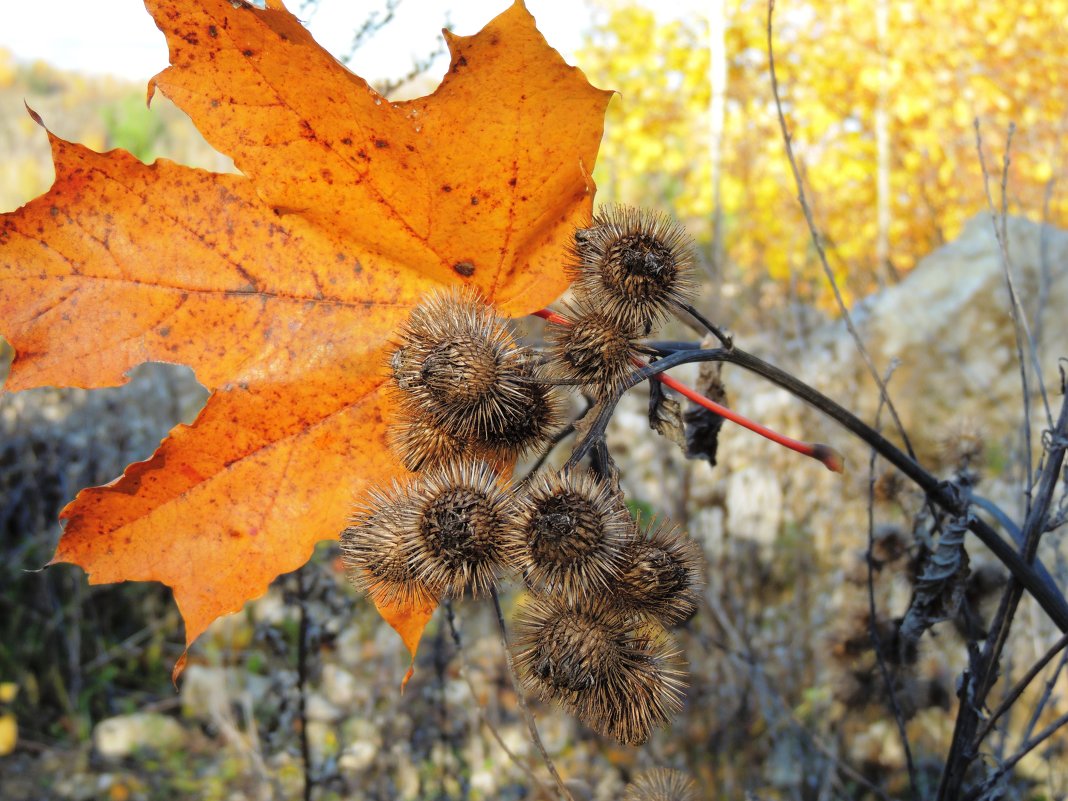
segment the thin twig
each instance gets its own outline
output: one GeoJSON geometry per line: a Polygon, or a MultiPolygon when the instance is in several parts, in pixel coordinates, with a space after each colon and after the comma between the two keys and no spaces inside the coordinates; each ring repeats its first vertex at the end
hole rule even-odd
{"type": "MultiPolygon", "coordinates": [[[[869,608],[869,635],[896,724],[905,755],[910,784],[914,792],[918,786],[915,766],[904,718],[898,701],[877,628],[877,610],[874,587],[874,570],[873,566],[874,532],[875,469],[877,453],[873,448],[870,452],[867,511],[868,533],[868,547],[866,556],[867,570],[867,584],[869,608]]],[[[884,402],[881,398],[875,416],[874,429],[879,432],[884,402]]],[[[893,366],[885,376],[888,384],[893,366]]]]}
{"type": "MultiPolygon", "coordinates": [[[[552,452],[560,443],[575,431],[575,422],[571,422],[554,434],[547,446],[527,472],[523,480],[531,478],[538,472],[545,463],[552,452]]],[[[585,412],[577,418],[581,419],[585,412]]]]}
{"type": "Polygon", "coordinates": [[[305,569],[297,570],[298,600],[300,613],[298,631],[298,713],[301,724],[300,729],[300,744],[303,772],[303,801],[311,801],[314,782],[313,769],[308,732],[307,703],[307,692],[308,672],[307,668],[308,650],[308,634],[309,624],[307,604],[308,589],[305,580],[305,569]]]}
{"type": "Polygon", "coordinates": [[[1003,714],[1011,707],[1034,679],[1056,655],[1068,646],[1068,635],[1064,635],[1052,646],[1046,652],[1007,693],[999,705],[981,727],[974,740],[973,747],[977,749],[1003,714]]]}
{"type": "Polygon", "coordinates": [[[719,340],[723,347],[729,349],[733,347],[733,340],[730,335],[711,322],[691,304],[687,303],[678,303],[679,308],[684,312],[692,317],[702,325],[705,329],[719,340]]]}
{"type": "Polygon", "coordinates": [[[519,678],[514,666],[510,648],[508,644],[507,631],[498,595],[495,588],[491,588],[491,595],[495,609],[500,638],[509,674],[518,703],[528,728],[532,740],[554,780],[563,798],[567,801],[575,801],[571,793],[560,776],[539,735],[533,714],[529,708],[520,684],[519,678]]]}
{"type": "Polygon", "coordinates": [[[1024,757],[1050,737],[1058,730],[1068,724],[1068,712],[1055,720],[1041,732],[1022,746],[1019,751],[1006,761],[981,785],[967,794],[964,801],[973,801],[983,796],[1016,766],[1024,757]]]}
{"type": "Polygon", "coordinates": [[[983,152],[979,120],[977,116],[973,122],[976,139],[976,146],[988,205],[1010,301],[1010,313],[1013,324],[1018,363],[1021,375],[1023,402],[1026,470],[1027,476],[1026,490],[1027,512],[1030,512],[1031,492],[1033,488],[1033,464],[1030,410],[1030,394],[1024,349],[1026,343],[1046,413],[1048,427],[1053,428],[1053,420],[1035,343],[1015,285],[1012,262],[1008,247],[1007,230],[1007,186],[1011,144],[1015,126],[1010,123],[1005,146],[1001,184],[1002,201],[1000,214],[996,211],[989,184],[989,176],[983,152]]]}
{"type": "Polygon", "coordinates": [[[490,720],[476,690],[467,668],[460,631],[457,625],[451,600],[445,600],[444,604],[448,625],[457,653],[460,674],[467,685],[474,701],[480,722],[485,726],[499,746],[509,758],[540,790],[547,797],[552,797],[552,791],[507,745],[496,728],[490,720]]]}
{"type": "Polygon", "coordinates": [[[787,155],[795,181],[799,201],[824,273],[832,289],[838,308],[860,354],[880,391],[908,454],[912,459],[916,458],[908,436],[890,397],[885,384],[864,345],[848,311],[833,272],[829,265],[819,232],[815,224],[812,212],[807,200],[802,179],[793,150],[792,141],[783,110],[775,66],[772,32],[772,24],[775,1],[768,0],[767,26],[766,26],[770,76],[773,95],[787,155]]]}
{"type": "Polygon", "coordinates": [[[1063,651],[1059,662],[1046,681],[1042,695],[1032,711],[1032,715],[1023,731],[1022,738],[1025,742],[1030,738],[1052,695],[1062,671],[1068,663],[1068,651],[1063,651]]]}
{"type": "MultiPolygon", "coordinates": [[[[722,651],[733,661],[742,665],[746,676],[755,684],[759,685],[759,696],[768,696],[774,700],[793,726],[842,773],[884,801],[890,800],[883,789],[872,783],[860,772],[839,756],[819,738],[815,732],[811,731],[797,715],[793,707],[774,686],[774,682],[769,680],[761,658],[732,622],[718,600],[706,594],[703,598],[705,607],[730,641],[730,645],[708,638],[707,644],[704,637],[699,639],[706,650],[709,643],[722,651]]],[[[765,716],[770,726],[771,716],[765,704],[765,716]]]]}

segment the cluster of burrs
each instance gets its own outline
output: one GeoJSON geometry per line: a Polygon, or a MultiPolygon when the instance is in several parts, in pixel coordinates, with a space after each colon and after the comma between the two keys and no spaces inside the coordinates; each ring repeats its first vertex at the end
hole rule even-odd
{"type": "Polygon", "coordinates": [[[552,319],[548,334],[553,372],[562,379],[577,384],[594,397],[604,397],[634,372],[636,359],[642,354],[639,341],[690,299],[694,291],[692,247],[683,228],[668,218],[625,207],[614,207],[594,217],[591,226],[576,231],[567,269],[573,280],[573,301],[563,304],[564,318],[552,319]]]}
{"type": "Polygon", "coordinates": [[[576,233],[572,264],[578,301],[567,312],[575,321],[554,332],[548,365],[537,351],[518,342],[508,324],[473,291],[454,290],[435,295],[415,309],[395,337],[388,364],[397,412],[389,442],[405,466],[417,474],[411,480],[371,491],[342,536],[342,552],[354,584],[380,605],[428,605],[445,598],[488,596],[506,575],[520,576],[529,591],[517,615],[515,664],[527,691],[563,706],[594,729],[627,744],[642,744],[681,707],[684,679],[679,652],[667,630],[689,618],[696,609],[702,562],[697,545],[667,523],[644,526],[629,513],[615,480],[576,468],[535,473],[514,485],[503,475],[520,455],[546,449],[561,422],[563,405],[557,384],[580,385],[597,395],[626,374],[611,339],[620,334],[628,359],[634,343],[685,294],[689,267],[679,231],[660,219],[621,209],[576,233]]]}

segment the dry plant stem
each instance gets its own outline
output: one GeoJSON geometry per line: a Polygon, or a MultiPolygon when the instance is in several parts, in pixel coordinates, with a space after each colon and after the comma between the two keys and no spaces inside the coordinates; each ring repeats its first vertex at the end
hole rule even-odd
{"type": "MultiPolygon", "coordinates": [[[[961,690],[961,705],[937,797],[939,801],[959,798],[967,768],[977,755],[976,737],[980,712],[993,685],[998,677],[1000,658],[1006,643],[1017,608],[1026,587],[1014,570],[996,613],[976,671],[967,675],[961,690]]],[[[1068,395],[1062,402],[1056,428],[1050,432],[1047,457],[1041,472],[1033,504],[1021,530],[1023,536],[1022,557],[1028,567],[1035,557],[1041,535],[1046,529],[1048,515],[1068,446],[1068,395]]]]}
{"type": "Polygon", "coordinates": [[[546,798],[552,798],[552,792],[514,752],[506,745],[497,729],[489,719],[484,706],[480,701],[467,667],[460,632],[456,622],[451,600],[445,600],[444,605],[450,633],[457,651],[460,673],[465,682],[474,701],[480,722],[485,726],[499,746],[509,758],[538,788],[546,798]]]}
{"type": "Polygon", "coordinates": [[[1062,651],[1061,656],[1056,666],[1050,673],[1046,680],[1042,694],[1032,710],[1031,715],[1020,738],[1025,742],[1030,739],[1049,702],[1053,698],[1054,692],[1062,673],[1068,665],[1068,650],[1062,651]]]}
{"type": "Polygon", "coordinates": [[[491,591],[502,646],[509,674],[518,703],[526,723],[533,742],[555,782],[562,797],[568,801],[575,801],[569,790],[560,776],[539,735],[533,715],[528,706],[520,684],[519,678],[516,672],[507,638],[507,631],[498,595],[494,586],[491,591]]]}
{"type": "Polygon", "coordinates": [[[1008,248],[1007,229],[1007,185],[1010,160],[1009,156],[1015,125],[1010,123],[1007,135],[1000,188],[1002,202],[1000,212],[996,212],[989,185],[989,176],[983,152],[979,120],[975,117],[973,124],[975,130],[977,154],[983,178],[983,183],[995,237],[998,244],[1001,263],[1010,299],[1010,312],[1013,323],[1018,363],[1020,371],[1024,406],[1024,427],[1027,485],[1028,513],[1033,476],[1030,413],[1030,393],[1026,365],[1023,350],[1026,343],[1046,413],[1048,427],[1052,428],[1053,424],[1048,398],[1038,358],[1036,342],[1032,334],[1015,286],[1012,263],[1008,248]]]}
{"type": "MultiPolygon", "coordinates": [[[[872,448],[869,461],[868,499],[867,503],[868,547],[866,557],[868,602],[869,606],[869,635],[884,684],[904,752],[911,786],[914,793],[917,787],[917,779],[914,761],[904,719],[893,684],[883,650],[882,644],[876,630],[877,610],[874,587],[873,553],[874,545],[874,532],[875,468],[877,453],[872,448]]],[[[879,431],[884,403],[881,398],[875,416],[875,430],[879,431]]],[[[889,382],[889,370],[885,380],[889,382]]]]}
{"type": "MultiPolygon", "coordinates": [[[[844,462],[839,452],[825,445],[802,442],[782,435],[704,396],[660,371],[655,371],[647,374],[641,373],[646,378],[654,377],[666,386],[674,390],[693,402],[719,415],[780,445],[821,462],[832,472],[843,472],[844,462]]],[[[572,323],[566,318],[554,312],[544,309],[533,313],[556,325],[568,326],[572,323]]],[[[588,449],[580,445],[581,451],[579,456],[572,455],[567,465],[574,466],[588,449]]],[[[631,362],[643,371],[650,366],[639,359],[634,358],[631,362]]],[[[641,382],[635,381],[626,383],[623,391],[641,382]]],[[[613,409],[622,393],[614,397],[611,405],[613,409]]],[[[732,342],[727,350],[733,350],[732,342]]],[[[595,441],[590,440],[591,447],[595,441]]]]}
{"type": "Polygon", "coordinates": [[[311,801],[314,784],[313,770],[308,733],[307,704],[307,690],[308,672],[307,668],[308,650],[308,633],[309,625],[307,603],[308,590],[305,578],[305,569],[297,570],[299,612],[300,613],[298,631],[298,712],[301,723],[300,738],[300,745],[303,770],[303,801],[311,801]]]}
{"type": "Polygon", "coordinates": [[[686,303],[677,304],[681,310],[692,317],[700,323],[705,329],[719,340],[723,347],[729,349],[733,347],[733,341],[732,337],[702,315],[693,305],[686,303]]]}
{"type": "MultiPolygon", "coordinates": [[[[874,449],[924,491],[928,499],[953,515],[964,516],[967,511],[967,501],[949,485],[939,481],[884,437],[850,412],[808,385],[788,373],[734,346],[731,350],[720,349],[679,351],[635,372],[613,395],[603,401],[595,419],[569,459],[568,466],[574,467],[603,434],[619,399],[629,388],[667,369],[690,362],[721,361],[737,365],[759,375],[804,401],[834,420],[874,449]]],[[[988,524],[978,517],[970,517],[969,527],[1009,571],[1015,580],[1031,594],[1062,633],[1068,633],[1068,603],[1055,585],[1045,582],[1033,566],[988,524]]],[[[1064,442],[1064,426],[1059,426],[1053,437],[1055,442],[1064,442]]],[[[1050,460],[1056,456],[1051,448],[1050,460]]]]}
{"type": "Polygon", "coordinates": [[[1068,635],[1064,635],[1051,646],[1046,652],[1013,687],[1006,695],[997,708],[987,719],[980,729],[975,738],[973,748],[978,748],[988,735],[1002,715],[1012,706],[1036,677],[1056,655],[1068,647],[1068,635]]]}
{"type": "Polygon", "coordinates": [[[987,780],[964,796],[964,801],[974,801],[984,796],[1028,754],[1044,742],[1061,728],[1068,724],[1068,713],[1055,720],[1037,735],[1023,744],[1017,753],[1003,763],[987,780]]]}
{"type": "Polygon", "coordinates": [[[772,41],[772,22],[775,3],[769,0],[766,31],[771,85],[786,151],[798,192],[798,198],[824,273],[831,287],[841,314],[859,352],[878,387],[908,454],[912,459],[916,458],[907,434],[888,393],[886,386],[865,347],[854,325],[831,269],[805,193],[802,179],[793,150],[792,141],[783,111],[775,65],[774,52],[772,41]]]}

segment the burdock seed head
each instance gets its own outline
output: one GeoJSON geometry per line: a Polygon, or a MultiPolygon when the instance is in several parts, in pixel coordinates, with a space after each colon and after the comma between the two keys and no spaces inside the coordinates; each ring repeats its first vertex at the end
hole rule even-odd
{"type": "Polygon", "coordinates": [[[416,532],[403,524],[404,510],[410,506],[411,501],[406,489],[394,483],[390,490],[371,489],[363,505],[357,508],[348,527],[340,535],[341,555],[350,580],[357,589],[366,592],[377,605],[427,606],[436,601],[436,596],[417,575],[410,557],[416,544],[416,532]]]}
{"type": "Polygon", "coordinates": [[[471,443],[456,437],[435,425],[430,417],[422,417],[415,419],[405,419],[392,425],[388,431],[388,439],[390,447],[398,456],[407,469],[414,472],[440,466],[451,461],[459,459],[472,449],[471,443]]]}
{"type": "Polygon", "coordinates": [[[636,326],[624,324],[614,315],[587,303],[580,302],[574,305],[565,305],[565,313],[572,325],[551,325],[545,333],[550,344],[549,352],[554,371],[563,378],[579,381],[586,390],[598,397],[603,397],[624,381],[635,369],[631,360],[640,354],[634,344],[642,333],[636,326]]]}
{"type": "Polygon", "coordinates": [[[560,426],[564,416],[564,401],[557,389],[548,383],[531,361],[526,370],[526,380],[518,383],[520,400],[507,410],[499,427],[486,433],[475,445],[487,454],[487,458],[512,460],[524,454],[544,448],[560,426]]]}
{"type": "Polygon", "coordinates": [[[439,292],[414,309],[409,318],[399,329],[389,363],[404,418],[428,422],[457,439],[483,439],[500,430],[519,413],[525,400],[531,354],[517,344],[506,322],[472,290],[465,288],[439,292]]]}
{"type": "Polygon", "coordinates": [[[661,215],[618,205],[604,210],[595,216],[590,227],[576,233],[569,270],[573,277],[575,290],[590,306],[603,310],[612,319],[623,325],[647,331],[656,323],[671,314],[675,303],[690,301],[696,289],[691,242],[682,225],[661,215]]]}
{"type": "Polygon", "coordinates": [[[571,709],[577,706],[580,697],[608,681],[610,674],[619,670],[621,644],[625,644],[629,630],[629,621],[623,613],[600,600],[584,604],[571,604],[560,596],[531,594],[516,615],[515,661],[524,685],[540,699],[554,701],[571,709]]]}
{"type": "Polygon", "coordinates": [[[453,462],[423,474],[411,487],[411,503],[404,509],[403,526],[416,532],[416,541],[411,557],[413,568],[420,579],[436,593],[457,597],[468,590],[476,597],[489,591],[498,576],[507,566],[502,530],[511,512],[510,498],[497,474],[484,462],[453,462]]]}
{"type": "Polygon", "coordinates": [[[698,797],[696,784],[688,775],[680,771],[661,768],[657,768],[643,774],[627,787],[623,796],[623,801],[697,801],[698,797]]]}
{"type": "Polygon", "coordinates": [[[624,568],[623,555],[633,536],[633,522],[621,499],[608,484],[589,473],[569,471],[544,473],[528,482],[516,497],[517,510],[508,528],[508,547],[514,562],[534,589],[540,592],[562,593],[571,602],[606,594],[619,579],[624,568]]]}
{"type": "Polygon", "coordinates": [[[575,709],[577,715],[584,723],[600,733],[612,737],[625,745],[640,745],[646,742],[654,729],[665,726],[681,708],[686,681],[680,652],[663,629],[653,625],[639,625],[634,621],[624,645],[620,646],[619,670],[611,674],[608,681],[595,686],[592,691],[581,696],[575,709]]]}
{"type": "Polygon", "coordinates": [[[558,702],[592,728],[629,745],[645,743],[654,728],[665,724],[680,707],[684,683],[677,652],[662,629],[637,622],[602,600],[575,605],[557,596],[532,595],[517,615],[516,664],[526,688],[542,699],[558,702]]]}
{"type": "Polygon", "coordinates": [[[698,590],[702,582],[702,555],[698,545],[675,527],[662,522],[653,524],[648,535],[634,540],[624,555],[625,567],[620,580],[614,585],[618,602],[625,608],[634,613],[649,616],[669,627],[683,622],[693,615],[697,608],[698,590]]]}

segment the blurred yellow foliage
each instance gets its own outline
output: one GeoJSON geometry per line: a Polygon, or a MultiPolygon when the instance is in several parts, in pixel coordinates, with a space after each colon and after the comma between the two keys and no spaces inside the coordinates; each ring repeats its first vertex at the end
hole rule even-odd
{"type": "MultiPolygon", "coordinates": [[[[923,3],[882,0],[806,0],[778,4],[775,22],[776,63],[786,113],[816,218],[827,242],[832,266],[853,298],[908,272],[924,254],[955,236],[966,219],[986,206],[972,122],[979,118],[996,198],[1008,123],[1016,123],[1009,180],[1010,211],[1068,224],[1068,195],[1056,184],[1066,165],[1062,143],[1068,123],[1068,2],[1019,4],[1010,9],[997,0],[929,0],[923,3]]],[[[750,288],[786,280],[800,299],[826,303],[829,298],[804,227],[776,118],[768,70],[765,0],[724,0],[702,15],[668,19],[642,7],[614,2],[601,10],[579,61],[595,84],[618,88],[597,173],[602,198],[662,208],[683,219],[711,259],[714,211],[711,56],[725,60],[725,99],[720,142],[723,277],[750,288]],[[725,47],[712,47],[713,32],[724,27],[725,47]]]]}
{"type": "MultiPolygon", "coordinates": [[[[7,712],[0,712],[0,757],[5,756],[12,753],[17,743],[18,737],[17,721],[13,713],[7,712]]],[[[18,693],[18,686],[12,682],[1,682],[0,687],[0,704],[10,704],[18,693]]]]}

